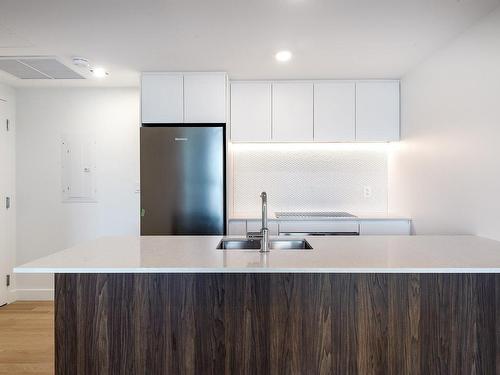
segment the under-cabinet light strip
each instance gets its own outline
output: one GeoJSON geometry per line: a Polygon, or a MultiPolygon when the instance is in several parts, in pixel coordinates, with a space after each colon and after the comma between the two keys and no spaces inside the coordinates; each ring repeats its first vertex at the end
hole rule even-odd
{"type": "Polygon", "coordinates": [[[393,149],[393,143],[230,143],[230,149],[237,151],[282,151],[303,151],[307,150],[314,151],[369,151],[388,151],[393,149]]]}

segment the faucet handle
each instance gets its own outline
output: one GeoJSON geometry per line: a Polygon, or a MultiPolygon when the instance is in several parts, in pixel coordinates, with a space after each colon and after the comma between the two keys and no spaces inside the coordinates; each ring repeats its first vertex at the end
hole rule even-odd
{"type": "Polygon", "coordinates": [[[260,196],[261,198],[266,199],[267,199],[267,193],[266,192],[262,192],[260,196]]]}

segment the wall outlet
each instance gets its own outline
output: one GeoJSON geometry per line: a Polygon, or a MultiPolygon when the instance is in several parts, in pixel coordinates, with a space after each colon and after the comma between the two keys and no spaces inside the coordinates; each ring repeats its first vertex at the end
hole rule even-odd
{"type": "Polygon", "coordinates": [[[372,190],[371,186],[364,186],[363,189],[363,195],[365,199],[371,198],[372,196],[372,190]]]}

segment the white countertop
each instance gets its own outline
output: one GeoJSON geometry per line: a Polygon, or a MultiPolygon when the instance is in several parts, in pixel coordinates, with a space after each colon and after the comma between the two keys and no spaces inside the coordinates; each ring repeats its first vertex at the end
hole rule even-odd
{"type": "Polygon", "coordinates": [[[272,250],[266,254],[262,254],[257,250],[217,250],[216,247],[222,236],[147,236],[145,237],[107,237],[81,244],[20,266],[13,270],[17,273],[220,273],[276,273],[286,272],[301,273],[483,273],[500,273],[500,242],[473,236],[380,236],[306,237],[313,248],[312,250],[272,250]]]}

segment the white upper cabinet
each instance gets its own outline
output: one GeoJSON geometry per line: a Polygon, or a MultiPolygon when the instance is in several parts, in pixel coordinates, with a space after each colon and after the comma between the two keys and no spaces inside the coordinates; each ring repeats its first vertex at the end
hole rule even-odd
{"type": "Polygon", "coordinates": [[[184,123],[226,123],[226,73],[184,73],[184,123]]]}
{"type": "Polygon", "coordinates": [[[183,74],[159,73],[143,73],[141,85],[141,111],[142,123],[183,123],[183,74]]]}
{"type": "Polygon", "coordinates": [[[272,88],[273,94],[272,100],[273,102],[273,120],[272,141],[287,142],[313,141],[313,83],[291,82],[289,83],[275,83],[272,88]]]}
{"type": "Polygon", "coordinates": [[[157,73],[143,73],[141,85],[141,113],[142,123],[226,123],[226,85],[227,79],[225,73],[169,73],[159,72],[157,73]]]}
{"type": "Polygon", "coordinates": [[[399,140],[400,134],[400,98],[399,81],[362,81],[356,83],[356,140],[361,141],[394,141],[399,140]]]}
{"type": "Polygon", "coordinates": [[[355,103],[356,101],[355,82],[320,82],[314,84],[314,140],[320,142],[350,142],[355,141],[355,134],[356,112],[355,103]]]}
{"type": "Polygon", "coordinates": [[[249,82],[233,82],[231,85],[231,140],[234,142],[267,142],[271,141],[271,83],[249,82]]]}

